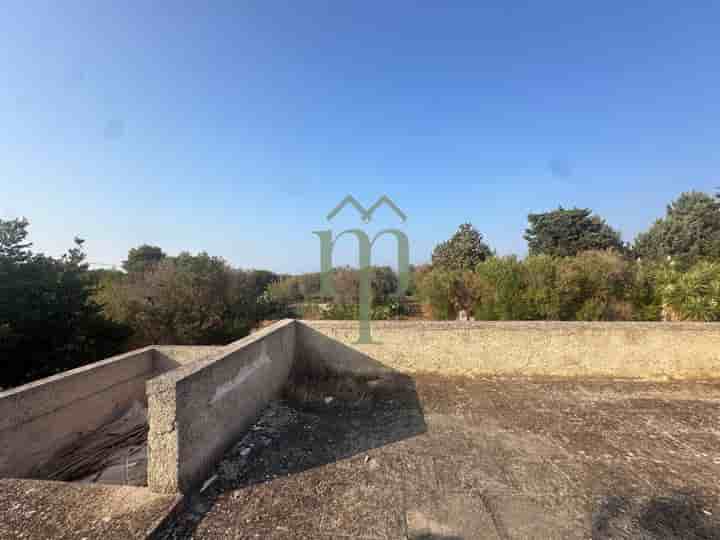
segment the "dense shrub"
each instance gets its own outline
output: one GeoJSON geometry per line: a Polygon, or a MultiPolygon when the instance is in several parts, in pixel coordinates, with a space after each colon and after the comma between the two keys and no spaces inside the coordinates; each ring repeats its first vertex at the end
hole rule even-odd
{"type": "Polygon", "coordinates": [[[429,306],[434,319],[444,320],[455,319],[462,310],[468,315],[472,315],[484,298],[487,303],[494,291],[481,275],[471,270],[449,270],[442,268],[427,268],[416,274],[416,282],[418,298],[429,306]]]}
{"type": "Polygon", "coordinates": [[[525,283],[525,300],[527,304],[528,319],[551,320],[560,319],[561,307],[560,291],[558,287],[558,269],[560,258],[548,255],[528,256],[523,262],[525,283]]]}
{"type": "Polygon", "coordinates": [[[663,302],[660,284],[666,272],[664,263],[656,263],[639,260],[632,267],[633,273],[629,296],[632,307],[634,320],[647,321],[658,321],[662,319],[663,313],[663,302]]]}
{"type": "Polygon", "coordinates": [[[134,330],[133,345],[138,346],[154,343],[163,344],[223,344],[246,335],[257,322],[273,314],[276,309],[275,303],[263,293],[276,276],[266,271],[245,271],[231,268],[224,260],[203,253],[196,255],[182,253],[176,257],[167,257],[141,272],[133,272],[122,279],[104,283],[97,297],[102,301],[109,316],[130,326],[134,330]]]}
{"type": "Polygon", "coordinates": [[[472,312],[475,318],[483,320],[521,320],[530,318],[530,309],[528,304],[526,271],[522,263],[514,256],[507,257],[493,257],[477,265],[475,272],[477,277],[472,281],[475,285],[476,299],[472,312]]]}
{"type": "Polygon", "coordinates": [[[670,317],[682,320],[707,321],[720,321],[720,263],[712,261],[700,261],[685,272],[681,272],[671,266],[660,273],[658,279],[662,301],[670,317]]]}
{"type": "Polygon", "coordinates": [[[415,282],[419,299],[430,307],[431,313],[433,319],[443,320],[454,319],[457,314],[454,283],[458,276],[459,272],[446,270],[439,268],[425,267],[417,272],[415,276],[415,282]]]}
{"type": "MultiPolygon", "coordinates": [[[[315,273],[284,277],[270,284],[267,289],[267,296],[280,306],[292,306],[296,316],[304,318],[318,318],[343,320],[357,318],[359,299],[360,273],[357,269],[345,266],[333,269],[332,280],[334,295],[326,297],[321,289],[321,274],[315,273]]],[[[397,274],[388,266],[374,266],[369,269],[370,276],[372,319],[394,318],[402,313],[402,308],[396,298],[399,280],[397,274]]]]}
{"type": "Polygon", "coordinates": [[[491,258],[477,265],[474,272],[456,272],[435,268],[426,270],[417,276],[419,295],[422,301],[430,305],[434,318],[453,319],[462,309],[480,320],[617,320],[632,319],[634,314],[632,292],[634,276],[632,263],[613,251],[587,251],[573,257],[557,257],[546,255],[531,256],[522,261],[513,256],[491,258]]]}
{"type": "Polygon", "coordinates": [[[629,301],[629,293],[632,282],[632,274],[629,261],[612,251],[587,251],[572,257],[563,258],[558,261],[558,287],[560,299],[560,318],[566,320],[626,320],[632,318],[632,307],[629,301]]]}

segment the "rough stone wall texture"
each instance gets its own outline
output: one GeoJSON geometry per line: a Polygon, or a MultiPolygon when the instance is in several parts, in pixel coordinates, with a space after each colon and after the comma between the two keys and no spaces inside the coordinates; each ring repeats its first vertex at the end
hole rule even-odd
{"type": "Polygon", "coordinates": [[[372,337],[376,344],[360,345],[353,343],[357,338],[357,321],[301,321],[298,326],[298,359],[333,369],[349,369],[357,371],[386,367],[409,373],[426,371],[462,375],[501,375],[577,377],[584,376],[659,379],[675,378],[683,379],[720,377],[720,323],[546,322],[451,322],[382,321],[372,322],[372,337]]]}
{"type": "Polygon", "coordinates": [[[134,401],[145,402],[145,382],[154,372],[152,352],[151,348],[137,350],[30,383],[11,390],[0,393],[0,477],[25,477],[32,474],[33,469],[42,464],[56,452],[123,413],[134,401]]]}
{"type": "Polygon", "coordinates": [[[295,354],[295,322],[287,319],[270,326],[224,348],[219,353],[183,366],[147,382],[149,417],[148,453],[148,486],[155,492],[186,492],[199,485],[207,476],[224,451],[238,439],[285,383],[293,363],[295,354]]]}

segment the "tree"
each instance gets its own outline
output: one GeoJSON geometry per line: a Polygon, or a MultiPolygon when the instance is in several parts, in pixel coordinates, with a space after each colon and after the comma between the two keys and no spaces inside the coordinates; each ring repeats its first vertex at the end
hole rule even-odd
{"type": "Polygon", "coordinates": [[[523,237],[527,240],[530,256],[544,254],[564,257],[576,255],[582,251],[615,249],[620,252],[626,252],[626,247],[621,240],[621,234],[612,228],[599,215],[592,215],[592,210],[579,208],[565,209],[561,206],[556,210],[548,212],[528,215],[529,226],[523,237]]]}
{"type": "Polygon", "coordinates": [[[666,216],[656,221],[647,232],[639,234],[634,243],[635,254],[644,259],[657,260],[669,257],[678,262],[685,269],[701,259],[720,257],[720,201],[704,193],[693,191],[683,193],[667,207],[666,216]]]}
{"type": "Polygon", "coordinates": [[[129,249],[127,260],[123,261],[122,266],[128,273],[142,273],[157,265],[162,260],[167,256],[160,247],[144,244],[136,248],[129,249]]]}
{"type": "Polygon", "coordinates": [[[0,219],[0,256],[5,263],[19,263],[26,262],[31,256],[30,248],[32,244],[28,242],[24,242],[28,235],[27,227],[30,225],[26,218],[6,221],[0,219]]]}
{"type": "Polygon", "coordinates": [[[133,346],[154,344],[226,344],[247,335],[258,321],[270,315],[273,305],[261,299],[269,283],[276,279],[276,275],[270,272],[257,270],[246,271],[232,268],[221,258],[202,253],[195,255],[183,251],[176,257],[166,257],[143,273],[131,273],[123,280],[105,281],[107,288],[100,293],[106,301],[105,310],[114,319],[129,325],[135,332],[133,346]]]}
{"type": "Polygon", "coordinates": [[[460,224],[457,232],[448,240],[436,246],[432,255],[432,265],[449,270],[474,270],[477,265],[492,255],[490,248],[483,240],[483,235],[469,223],[460,224]]]}
{"type": "Polygon", "coordinates": [[[371,268],[371,286],[373,298],[373,305],[379,305],[388,303],[393,295],[397,292],[399,283],[398,276],[390,266],[376,266],[371,268]]]}
{"type": "Polygon", "coordinates": [[[0,221],[0,359],[0,387],[13,386],[79,366],[122,351],[130,332],[126,326],[114,323],[103,315],[102,308],[93,298],[96,280],[89,272],[82,247],[83,241],[76,237],[74,247],[58,259],[35,253],[30,250],[31,244],[26,242],[28,222],[24,220],[0,221]]]}

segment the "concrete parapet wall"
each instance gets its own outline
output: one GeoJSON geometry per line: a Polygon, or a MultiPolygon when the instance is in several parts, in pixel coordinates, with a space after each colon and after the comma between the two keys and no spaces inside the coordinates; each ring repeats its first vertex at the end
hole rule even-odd
{"type": "Polygon", "coordinates": [[[145,382],[154,372],[152,348],[144,348],[75,369],[0,393],[0,477],[24,477],[32,474],[34,468],[41,465],[56,452],[121,414],[135,401],[145,402],[145,382]]]}
{"type": "Polygon", "coordinates": [[[147,382],[149,424],[148,447],[148,486],[155,492],[186,492],[199,485],[208,475],[225,450],[239,438],[286,382],[295,357],[295,321],[285,319],[226,347],[214,355],[180,367],[147,382]]]}
{"type": "Polygon", "coordinates": [[[155,370],[157,374],[161,374],[181,366],[189,364],[218,353],[223,350],[224,346],[186,346],[162,345],[153,347],[153,355],[155,370]]]}
{"type": "Polygon", "coordinates": [[[558,322],[538,322],[378,321],[372,323],[372,337],[378,344],[357,345],[358,323],[353,321],[303,321],[298,324],[298,359],[328,368],[363,372],[384,366],[408,373],[430,371],[461,375],[584,376],[659,379],[674,378],[683,379],[720,377],[720,323],[558,322]]]}
{"type": "Polygon", "coordinates": [[[431,371],[459,375],[504,375],[570,377],[606,377],[656,379],[720,378],[720,324],[694,323],[468,322],[382,321],[372,323],[373,344],[357,345],[358,323],[353,321],[284,321],[279,322],[225,347],[158,346],[144,348],[0,393],[0,477],[26,477],[64,447],[119,416],[136,401],[147,403],[149,422],[148,447],[148,486],[156,492],[188,492],[205,480],[224,452],[239,439],[288,379],[291,369],[342,372],[373,376],[391,371],[410,373],[431,371]]]}

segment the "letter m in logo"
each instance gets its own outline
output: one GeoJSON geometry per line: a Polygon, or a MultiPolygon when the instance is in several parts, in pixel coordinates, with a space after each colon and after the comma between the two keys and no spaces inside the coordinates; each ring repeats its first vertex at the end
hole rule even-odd
{"type": "Polygon", "coordinates": [[[395,295],[400,296],[406,292],[409,280],[409,242],[405,233],[397,229],[386,229],[378,232],[371,241],[365,231],[358,229],[348,229],[339,234],[333,239],[331,230],[313,231],[321,240],[321,283],[323,295],[334,296],[335,292],[332,276],[332,255],[335,244],[344,234],[353,235],[358,239],[360,276],[359,283],[359,333],[358,344],[368,344],[373,343],[370,330],[371,278],[371,255],[372,249],[377,239],[386,234],[390,234],[397,239],[398,274],[398,289],[395,295]]]}

